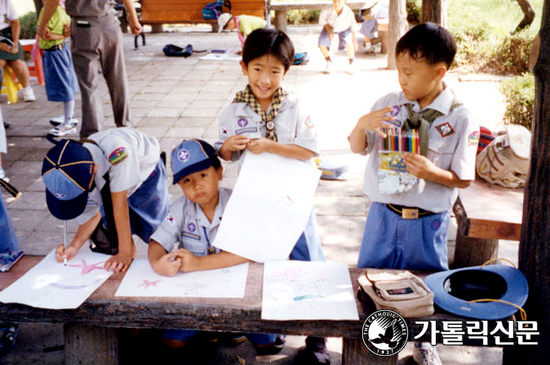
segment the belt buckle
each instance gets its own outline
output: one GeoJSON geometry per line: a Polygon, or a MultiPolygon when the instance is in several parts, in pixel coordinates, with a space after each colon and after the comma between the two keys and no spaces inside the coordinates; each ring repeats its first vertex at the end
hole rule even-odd
{"type": "Polygon", "coordinates": [[[405,219],[418,219],[419,215],[418,210],[417,208],[402,208],[402,218],[405,219]]]}

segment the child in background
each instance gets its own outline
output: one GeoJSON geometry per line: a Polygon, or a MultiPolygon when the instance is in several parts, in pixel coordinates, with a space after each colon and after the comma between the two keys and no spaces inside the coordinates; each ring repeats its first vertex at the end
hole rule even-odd
{"type": "Polygon", "coordinates": [[[63,220],[74,219],[79,226],[72,243],[66,248],[61,243],[56,250],[56,260],[61,263],[65,258],[71,260],[88,239],[92,239],[92,251],[115,255],[106,261],[105,269],[118,272],[127,270],[135,256],[135,249],[132,234],[138,235],[147,244],[151,236],[167,215],[170,202],[168,194],[164,164],[161,158],[159,142],[153,137],[148,137],[136,129],[124,127],[98,132],[79,142],[62,139],[48,152],[43,161],[42,174],[46,189],[46,201],[50,212],[57,218],[63,220]]]}
{"type": "MultiPolygon", "coordinates": [[[[214,147],[204,141],[192,139],[183,141],[172,152],[171,157],[174,176],[173,183],[180,186],[184,194],[170,206],[170,213],[152,236],[148,250],[149,262],[156,273],[166,276],[173,276],[180,271],[184,272],[208,270],[228,267],[248,262],[248,259],[218,249],[210,245],[215,239],[225,208],[232,191],[218,186],[223,176],[223,168],[214,147]],[[177,251],[172,251],[177,244],[177,251]]],[[[245,334],[262,352],[273,352],[281,350],[284,343],[271,334],[245,334]]],[[[180,348],[197,333],[192,330],[163,330],[163,337],[166,344],[174,348],[180,348]]],[[[231,334],[232,341],[238,343],[246,340],[242,334],[231,334]]]]}
{"type": "MultiPolygon", "coordinates": [[[[65,11],[64,6],[64,0],[60,0],[55,12],[46,25],[48,33],[51,39],[47,41],[40,37],[39,40],[39,47],[44,50],[43,59],[46,94],[50,102],[64,102],[64,116],[59,118],[52,119],[53,124],[59,123],[48,132],[55,136],[63,136],[76,133],[76,126],[78,122],[74,114],[75,104],[74,95],[78,90],[76,75],[74,71],[71,54],[64,40],[70,35],[70,18],[65,11]]],[[[40,22],[43,13],[42,9],[38,22],[40,22]]]]}
{"type": "Polygon", "coordinates": [[[5,171],[2,166],[2,154],[6,154],[7,152],[7,142],[5,128],[5,124],[3,121],[1,110],[0,111],[0,124],[1,122],[0,129],[0,179],[7,181],[5,182],[9,182],[9,178],[7,176],[5,171]]]}
{"type": "MultiPolygon", "coordinates": [[[[365,173],[365,193],[373,202],[369,210],[358,262],[358,268],[378,268],[433,271],[447,270],[447,232],[451,209],[457,197],[458,189],[468,187],[475,178],[475,162],[479,132],[478,126],[468,109],[457,100],[449,86],[442,81],[453,60],[457,50],[455,40],[449,32],[438,25],[427,23],[414,27],[399,40],[396,49],[396,63],[402,91],[388,94],[377,101],[369,113],[360,118],[350,136],[351,149],[355,153],[367,152],[370,156],[365,173]],[[380,128],[389,126],[386,121],[402,126],[407,125],[420,131],[420,151],[425,145],[427,152],[425,156],[406,152],[404,158],[408,172],[421,179],[416,189],[403,193],[386,195],[380,193],[376,177],[379,164],[379,139],[385,137],[380,128]]],[[[418,364],[441,364],[434,346],[416,343],[412,354],[418,364]]]]}
{"type": "Polygon", "coordinates": [[[354,59],[357,47],[355,34],[356,22],[355,15],[351,9],[345,4],[346,0],[333,0],[333,6],[329,6],[322,9],[319,18],[319,23],[323,28],[319,37],[318,45],[326,61],[325,73],[331,73],[332,67],[332,61],[329,52],[334,34],[338,34],[339,42],[338,50],[346,49],[347,55],[349,59],[348,74],[355,73],[354,59]]]}
{"type": "MultiPolygon", "coordinates": [[[[241,65],[244,75],[248,76],[248,86],[237,94],[232,104],[222,114],[219,122],[220,130],[219,139],[215,146],[223,160],[234,161],[238,160],[245,149],[255,154],[268,152],[289,158],[307,161],[313,164],[312,158],[319,155],[314,124],[297,97],[284,91],[280,86],[293,61],[294,55],[294,47],[289,37],[284,33],[275,29],[260,29],[253,32],[248,36],[244,45],[241,65]]],[[[304,231],[290,255],[290,259],[306,261],[325,261],[317,231],[314,207],[312,207],[311,215],[304,231]]],[[[309,337],[306,341],[307,349],[321,364],[330,361],[324,338],[309,337]]]]}
{"type": "Polygon", "coordinates": [[[241,48],[244,47],[244,43],[246,38],[252,32],[257,29],[261,29],[266,27],[267,23],[264,19],[259,17],[246,15],[233,16],[229,13],[222,13],[218,19],[218,34],[224,30],[238,30],[238,37],[241,43],[241,48]]]}

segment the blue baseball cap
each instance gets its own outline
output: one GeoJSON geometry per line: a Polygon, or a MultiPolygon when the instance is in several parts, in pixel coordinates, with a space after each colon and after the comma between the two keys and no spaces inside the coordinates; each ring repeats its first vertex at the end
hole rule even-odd
{"type": "Polygon", "coordinates": [[[515,307],[501,302],[489,301],[485,302],[467,303],[473,300],[480,299],[490,299],[504,301],[523,307],[528,297],[528,283],[522,272],[515,268],[502,265],[487,265],[480,267],[471,267],[439,272],[425,277],[425,283],[434,292],[434,303],[441,308],[451,313],[466,317],[487,320],[496,320],[506,318],[519,310],[515,307]]]}
{"type": "Polygon", "coordinates": [[[89,151],[79,143],[71,140],[63,139],[55,143],[57,144],[48,151],[43,161],[42,172],[43,180],[46,186],[46,200],[49,211],[57,218],[63,220],[68,220],[78,217],[86,208],[88,196],[88,190],[92,182],[94,162],[89,151]]]}
{"type": "Polygon", "coordinates": [[[205,141],[196,139],[189,140],[185,140],[172,150],[171,155],[172,167],[174,175],[173,184],[175,184],[183,178],[189,175],[199,171],[205,170],[214,165],[214,161],[219,160],[215,148],[205,141]]]}

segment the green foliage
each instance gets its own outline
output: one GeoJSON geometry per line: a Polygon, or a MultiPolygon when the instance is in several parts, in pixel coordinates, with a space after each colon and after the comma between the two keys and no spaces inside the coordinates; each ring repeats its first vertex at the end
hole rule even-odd
{"type": "Polygon", "coordinates": [[[502,74],[509,74],[520,75],[530,71],[528,66],[533,42],[535,35],[528,29],[521,30],[521,32],[505,37],[503,41],[492,55],[488,63],[492,69],[502,74]]]}
{"type": "Polygon", "coordinates": [[[20,17],[21,31],[20,39],[34,39],[36,34],[37,28],[38,26],[35,12],[30,12],[20,17]]]}
{"type": "Polygon", "coordinates": [[[504,124],[517,124],[525,126],[527,129],[531,130],[533,116],[535,93],[534,76],[530,73],[526,73],[522,75],[510,78],[504,81],[501,86],[501,92],[506,96],[506,111],[504,117],[504,124]]]}
{"type": "Polygon", "coordinates": [[[292,25],[307,24],[317,24],[319,21],[320,10],[307,10],[291,10],[287,11],[287,15],[288,23],[292,25]]]}
{"type": "Polygon", "coordinates": [[[407,0],[406,4],[407,12],[407,21],[412,25],[416,25],[421,23],[422,19],[422,1],[420,0],[407,0]]]}

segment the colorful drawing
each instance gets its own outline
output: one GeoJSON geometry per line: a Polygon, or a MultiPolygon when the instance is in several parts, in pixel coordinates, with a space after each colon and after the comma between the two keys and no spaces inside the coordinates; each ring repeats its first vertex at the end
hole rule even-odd
{"type": "Polygon", "coordinates": [[[215,298],[243,298],[245,290],[248,268],[248,264],[239,265],[222,269],[186,273],[178,272],[175,276],[171,277],[162,276],[156,273],[151,267],[147,259],[135,259],[126,273],[115,295],[115,296],[136,297],[192,297],[215,298]]]}
{"type": "Polygon", "coordinates": [[[19,303],[39,308],[54,309],[74,309],[78,307],[103,283],[114,273],[103,269],[103,264],[110,256],[92,252],[79,251],[75,257],[66,265],[55,260],[55,253],[53,249],[44,259],[11,285],[0,292],[0,302],[7,303],[19,303]],[[86,264],[91,261],[94,264],[86,264]]]}
{"type": "Polygon", "coordinates": [[[275,320],[352,320],[359,319],[347,264],[342,263],[290,261],[277,261],[264,263],[264,276],[262,306],[262,319],[275,320]]]}

